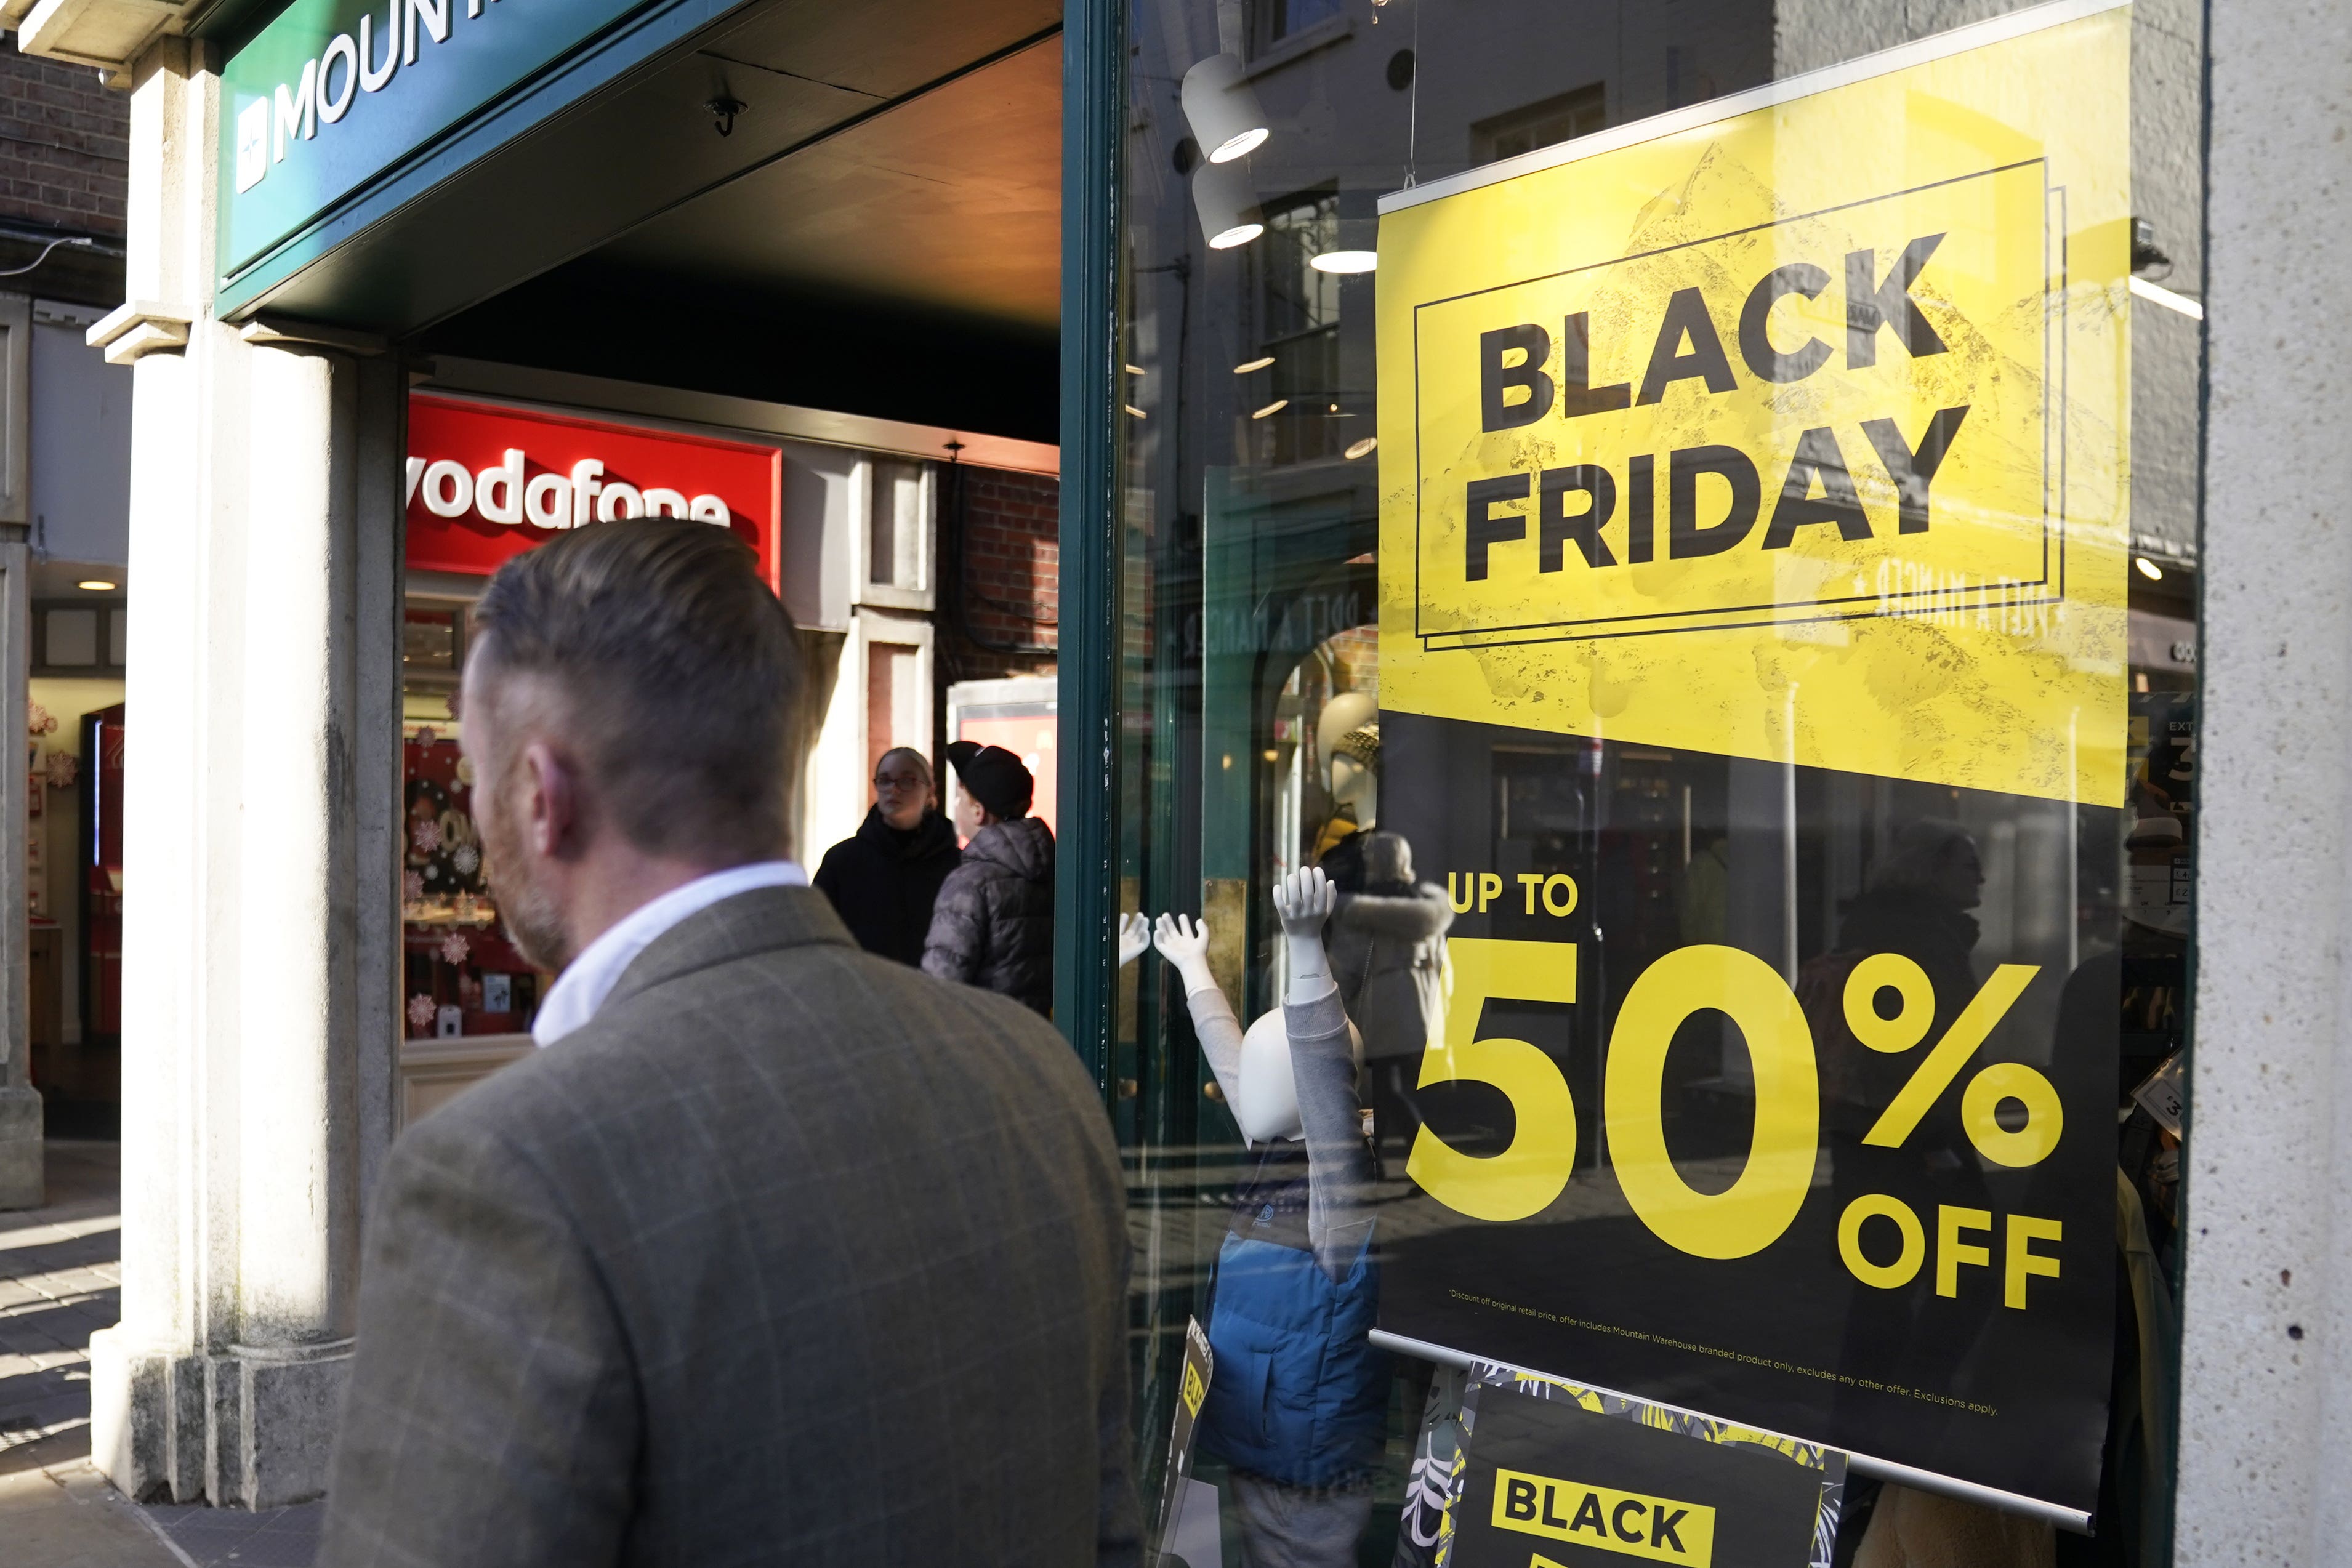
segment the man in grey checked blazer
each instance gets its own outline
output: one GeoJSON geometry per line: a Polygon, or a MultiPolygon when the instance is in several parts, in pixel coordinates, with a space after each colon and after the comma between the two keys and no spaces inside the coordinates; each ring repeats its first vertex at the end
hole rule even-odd
{"type": "Polygon", "coordinates": [[[354,1369],[331,1482],[321,1568],[654,1564],[1071,1564],[1139,1561],[1139,1521],[1129,1472],[1123,1184],[1097,1092],[1059,1035],[1018,1004],[865,954],[781,852],[798,674],[791,628],[730,535],[707,524],[650,519],[590,526],[509,563],[484,597],[466,681],[465,737],[500,913],[524,949],[563,974],[541,1010],[541,1051],[408,1130],[371,1203],[354,1369]]]}

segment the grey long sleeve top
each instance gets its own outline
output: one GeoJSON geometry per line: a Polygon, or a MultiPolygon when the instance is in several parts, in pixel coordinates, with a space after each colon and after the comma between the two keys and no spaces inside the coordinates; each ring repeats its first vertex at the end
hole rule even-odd
{"type": "MultiPolygon", "coordinates": [[[[1309,1166],[1308,1229],[1318,1264],[1335,1283],[1352,1271],[1370,1238],[1371,1159],[1363,1139],[1349,1021],[1333,982],[1320,977],[1294,986],[1284,1009],[1295,1085],[1309,1166]]],[[[1237,1104],[1243,1031],[1222,991],[1212,988],[1187,993],[1188,1007],[1213,1072],[1230,1104],[1237,1104]]]]}

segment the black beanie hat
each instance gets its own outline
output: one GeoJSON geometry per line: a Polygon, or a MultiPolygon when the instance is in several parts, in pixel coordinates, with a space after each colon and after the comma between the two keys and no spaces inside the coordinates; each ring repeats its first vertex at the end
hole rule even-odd
{"type": "Polygon", "coordinates": [[[1034,778],[1015,754],[996,746],[961,740],[948,744],[945,753],[965,789],[990,812],[1000,819],[1013,819],[1026,815],[1034,797],[1034,778]]]}

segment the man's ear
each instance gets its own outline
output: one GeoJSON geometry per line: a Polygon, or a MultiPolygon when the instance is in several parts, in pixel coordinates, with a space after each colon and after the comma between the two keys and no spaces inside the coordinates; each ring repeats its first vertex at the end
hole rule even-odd
{"type": "Polygon", "coordinates": [[[582,837],[581,803],[574,771],[570,763],[542,739],[527,743],[518,759],[517,776],[525,792],[520,813],[533,852],[543,859],[569,858],[579,851],[582,837]]]}

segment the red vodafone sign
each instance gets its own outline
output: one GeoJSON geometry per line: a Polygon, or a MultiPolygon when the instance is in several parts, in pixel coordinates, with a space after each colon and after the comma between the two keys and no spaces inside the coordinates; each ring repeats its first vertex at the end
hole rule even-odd
{"type": "Polygon", "coordinates": [[[481,575],[565,528],[647,514],[677,516],[727,527],[755,551],[763,579],[779,590],[782,454],[777,448],[567,415],[416,394],[409,398],[405,563],[415,569],[481,575]]]}

